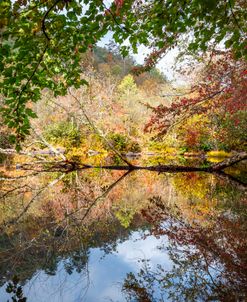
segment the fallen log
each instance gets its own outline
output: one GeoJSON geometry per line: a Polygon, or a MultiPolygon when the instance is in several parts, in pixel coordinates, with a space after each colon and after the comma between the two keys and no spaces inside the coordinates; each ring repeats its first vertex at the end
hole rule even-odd
{"type": "Polygon", "coordinates": [[[190,172],[194,171],[213,172],[218,172],[224,170],[224,169],[244,160],[247,160],[247,153],[243,152],[235,155],[222,161],[222,162],[218,163],[208,166],[193,166],[171,165],[160,165],[162,164],[151,166],[125,165],[114,165],[96,166],[88,165],[83,163],[72,161],[49,161],[26,163],[18,166],[19,169],[27,169],[32,167],[46,165],[46,171],[59,171],[59,170],[68,172],[74,170],[87,169],[91,169],[98,168],[96,169],[119,170],[127,171],[138,170],[146,170],[160,172],[190,172]]]}
{"type": "Polygon", "coordinates": [[[214,164],[210,166],[193,166],[171,165],[165,165],[145,166],[134,166],[136,165],[130,166],[102,166],[98,167],[90,166],[90,168],[99,168],[113,170],[147,170],[161,172],[189,172],[194,171],[215,172],[220,171],[224,170],[224,169],[244,160],[247,160],[247,153],[243,152],[241,152],[231,157],[226,159],[219,163],[214,164]]]}
{"type": "MultiPolygon", "coordinates": [[[[194,166],[166,165],[146,166],[124,165],[119,166],[114,165],[100,166],[94,166],[72,161],[43,161],[45,160],[21,164],[18,164],[18,170],[22,170],[35,172],[35,174],[45,172],[58,172],[69,173],[73,171],[92,169],[120,170],[128,172],[127,173],[138,170],[143,170],[152,171],[160,173],[165,172],[171,173],[184,172],[201,172],[212,173],[238,186],[238,188],[242,190],[246,190],[247,184],[225,172],[224,169],[242,161],[247,160],[247,153],[239,153],[219,163],[214,164],[210,166],[194,166]]],[[[15,178],[4,177],[0,179],[2,181],[13,180],[17,179],[21,177],[28,177],[28,175],[24,176],[18,176],[15,178]]]]}
{"type": "Polygon", "coordinates": [[[237,163],[247,159],[247,153],[243,152],[241,152],[231,157],[226,159],[221,162],[214,164],[212,167],[214,171],[220,171],[237,163]]]}

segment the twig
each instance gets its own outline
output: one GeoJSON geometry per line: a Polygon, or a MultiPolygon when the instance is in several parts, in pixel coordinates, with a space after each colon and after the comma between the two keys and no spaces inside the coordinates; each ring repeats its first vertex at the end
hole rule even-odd
{"type": "Polygon", "coordinates": [[[49,14],[52,10],[61,0],[56,0],[54,4],[48,9],[43,17],[41,23],[42,21],[42,30],[47,40],[50,41],[51,39],[48,35],[46,31],[46,27],[45,23],[46,19],[47,18],[49,14]]]}
{"type": "Polygon", "coordinates": [[[43,144],[47,146],[53,153],[59,156],[64,160],[66,161],[66,157],[60,152],[45,140],[45,138],[41,135],[43,134],[38,134],[34,128],[32,128],[33,131],[37,137],[41,140],[43,144]]]}
{"type": "Polygon", "coordinates": [[[20,214],[16,217],[12,219],[6,223],[5,222],[5,226],[7,226],[15,223],[19,221],[22,216],[27,212],[31,205],[42,192],[46,189],[53,186],[62,179],[65,175],[66,174],[62,174],[60,177],[54,180],[44,187],[39,190],[29,202],[20,214]]]}
{"type": "MultiPolygon", "coordinates": [[[[97,202],[99,200],[102,198],[103,198],[108,195],[111,190],[120,182],[130,173],[133,171],[131,170],[130,170],[125,173],[113,183],[99,196],[95,199],[94,199],[89,207],[90,208],[87,208],[86,212],[80,220],[81,221],[83,221],[87,216],[93,207],[97,202]]],[[[72,216],[77,213],[83,208],[81,206],[80,208],[66,215],[66,217],[58,223],[64,222],[63,221],[66,219],[71,216],[72,216]]]]}
{"type": "Polygon", "coordinates": [[[119,28],[123,29],[130,34],[130,32],[127,27],[123,26],[121,26],[121,25],[117,20],[115,16],[112,12],[111,9],[107,8],[103,1],[102,2],[102,3],[105,8],[110,14],[112,17],[114,21],[119,27],[119,28]]]}
{"type": "Polygon", "coordinates": [[[81,110],[87,121],[94,131],[97,134],[102,138],[112,151],[124,161],[128,166],[133,167],[133,165],[121,155],[121,153],[116,150],[113,146],[97,128],[88,116],[83,107],[83,106],[77,97],[71,93],[70,89],[69,92],[69,94],[76,100],[79,105],[81,110]]]}
{"type": "Polygon", "coordinates": [[[231,12],[232,15],[235,22],[241,33],[241,34],[245,34],[244,33],[238,22],[238,21],[233,11],[232,5],[231,4],[231,0],[228,1],[231,12]]]}

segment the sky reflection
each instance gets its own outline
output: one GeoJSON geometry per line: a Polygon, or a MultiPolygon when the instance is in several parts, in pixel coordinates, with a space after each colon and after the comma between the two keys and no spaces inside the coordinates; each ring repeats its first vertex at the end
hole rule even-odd
{"type": "MultiPolygon", "coordinates": [[[[151,235],[145,239],[142,238],[143,232],[133,232],[129,240],[118,244],[116,251],[111,254],[105,254],[102,250],[98,248],[90,250],[89,262],[87,268],[87,273],[84,269],[80,274],[74,270],[70,275],[65,269],[65,260],[60,260],[55,276],[49,275],[43,271],[38,271],[33,278],[24,285],[24,293],[28,298],[27,302],[45,302],[49,301],[56,302],[80,302],[85,301],[89,302],[102,301],[126,301],[121,291],[123,280],[129,272],[137,273],[142,265],[138,260],[143,259],[150,259],[150,264],[154,267],[158,264],[162,264],[168,269],[171,265],[168,255],[163,252],[156,247],[166,242],[165,238],[158,239],[151,235]]],[[[10,297],[5,291],[6,285],[0,289],[1,301],[6,301],[10,297]]]]}

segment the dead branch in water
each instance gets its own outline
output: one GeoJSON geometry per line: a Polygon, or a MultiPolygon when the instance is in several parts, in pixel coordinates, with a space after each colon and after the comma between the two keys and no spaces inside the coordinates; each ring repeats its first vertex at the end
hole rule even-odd
{"type": "Polygon", "coordinates": [[[172,165],[158,165],[148,166],[126,165],[108,165],[98,166],[88,165],[84,163],[77,162],[65,160],[66,161],[38,161],[29,163],[19,164],[17,169],[24,170],[37,170],[38,166],[40,171],[43,165],[47,166],[46,167],[46,172],[68,172],[77,170],[88,169],[95,169],[118,170],[126,171],[139,170],[146,170],[160,172],[193,172],[191,171],[213,172],[222,171],[227,168],[233,166],[233,165],[242,161],[247,160],[247,153],[241,152],[231,157],[226,159],[219,163],[214,164],[210,166],[194,166],[172,165]]]}

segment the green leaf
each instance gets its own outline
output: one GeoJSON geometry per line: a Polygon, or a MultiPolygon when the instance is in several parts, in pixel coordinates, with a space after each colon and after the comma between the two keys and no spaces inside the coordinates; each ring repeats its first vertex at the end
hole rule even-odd
{"type": "Polygon", "coordinates": [[[28,108],[27,107],[25,111],[27,115],[33,118],[37,118],[37,114],[35,112],[34,113],[32,109],[28,108]]]}

